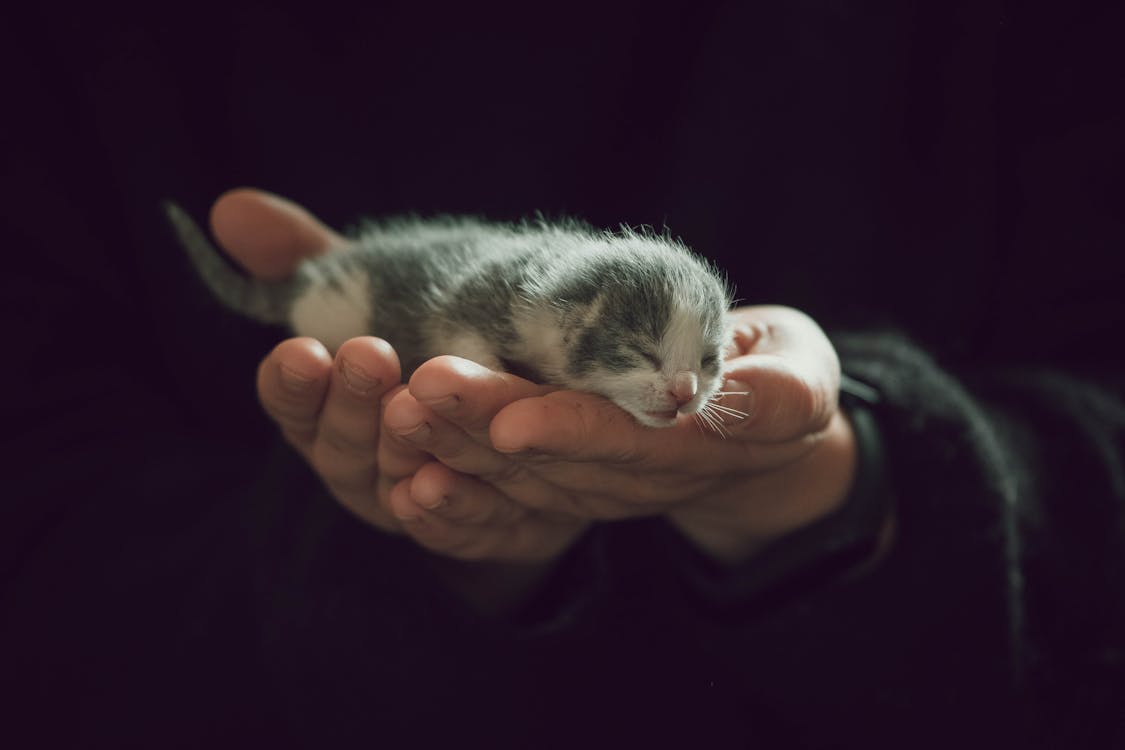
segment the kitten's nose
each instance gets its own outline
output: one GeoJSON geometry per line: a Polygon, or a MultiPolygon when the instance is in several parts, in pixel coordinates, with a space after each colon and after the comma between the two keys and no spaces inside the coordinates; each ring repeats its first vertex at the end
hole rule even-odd
{"type": "Polygon", "coordinates": [[[687,371],[682,371],[675,374],[672,380],[670,393],[676,401],[677,407],[681,407],[693,399],[698,391],[698,377],[695,372],[687,371]]]}

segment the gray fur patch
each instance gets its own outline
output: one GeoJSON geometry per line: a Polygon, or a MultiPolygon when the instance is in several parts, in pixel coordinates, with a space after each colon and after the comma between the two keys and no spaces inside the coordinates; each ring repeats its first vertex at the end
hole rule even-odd
{"type": "Polygon", "coordinates": [[[687,304],[702,323],[703,351],[721,355],[724,313],[729,305],[729,294],[713,269],[679,243],[662,236],[626,231],[614,234],[595,231],[578,223],[488,224],[469,219],[401,219],[363,225],[353,236],[354,249],[305,260],[293,280],[275,285],[250,279],[229,268],[189,217],[172,203],[167,214],[200,274],[216,297],[230,308],[259,321],[276,323],[288,320],[288,311],[311,280],[320,279],[339,291],[341,279],[353,274],[367,274],[371,298],[370,334],[386,338],[399,353],[405,377],[424,361],[443,352],[433,350],[430,332],[443,325],[445,330],[471,330],[492,346],[496,358],[538,373],[540,363],[521,361],[519,353],[528,349],[519,339],[515,318],[530,311],[550,311],[568,347],[566,371],[578,376],[599,368],[613,373],[650,366],[638,351],[652,348],[665,335],[675,304],[687,304]]]}

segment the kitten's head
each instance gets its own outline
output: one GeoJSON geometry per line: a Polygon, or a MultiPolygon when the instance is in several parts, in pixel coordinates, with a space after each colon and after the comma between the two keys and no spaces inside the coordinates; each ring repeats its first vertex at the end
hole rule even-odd
{"type": "Polygon", "coordinates": [[[604,395],[649,427],[674,426],[680,414],[693,414],[703,409],[721,388],[724,349],[730,337],[725,318],[730,296],[713,269],[682,247],[651,238],[634,237],[634,242],[608,257],[595,260],[583,275],[586,289],[584,304],[573,306],[568,327],[568,374],[575,388],[604,395]]]}

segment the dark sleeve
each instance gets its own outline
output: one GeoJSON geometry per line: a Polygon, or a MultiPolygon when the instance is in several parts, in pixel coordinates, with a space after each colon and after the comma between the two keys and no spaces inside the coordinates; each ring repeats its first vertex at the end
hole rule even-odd
{"type": "MultiPolygon", "coordinates": [[[[1125,692],[1125,529],[1125,404],[1119,382],[1019,369],[955,378],[905,339],[896,335],[862,334],[837,339],[845,371],[878,391],[879,400],[871,410],[885,456],[884,475],[873,485],[862,469],[849,505],[864,506],[863,493],[878,485],[893,505],[895,536],[892,548],[873,568],[833,554],[833,538],[847,537],[854,522],[843,513],[777,542],[764,556],[730,571],[710,566],[669,533],[676,575],[718,643],[760,680],[766,667],[792,705],[830,718],[823,731],[854,727],[882,713],[889,732],[948,711],[959,727],[975,721],[1003,736],[1014,728],[1081,745],[1123,729],[1118,707],[1125,692]],[[816,665],[816,686],[792,678],[801,664],[816,665]],[[798,559],[780,577],[770,572],[775,560],[798,559]],[[809,534],[824,546],[822,557],[806,551],[809,534]]],[[[830,743],[830,736],[805,727],[809,741],[830,743]]],[[[785,715],[787,699],[778,697],[777,710],[785,715]]]]}
{"type": "MultiPolygon", "coordinates": [[[[91,139],[88,118],[65,77],[40,55],[23,56],[4,91],[15,105],[5,118],[0,188],[6,209],[0,223],[6,261],[2,289],[6,335],[3,379],[4,469],[0,530],[0,690],[7,698],[10,737],[30,728],[42,744],[69,744],[73,741],[139,744],[157,728],[179,725],[192,704],[217,725],[234,716],[237,695],[263,690],[245,658],[247,607],[235,588],[222,582],[243,579],[248,562],[237,546],[239,506],[226,503],[228,488],[245,482],[255,454],[243,432],[207,433],[193,407],[201,403],[180,391],[182,371],[164,346],[168,338],[147,304],[150,292],[122,257],[129,242],[111,210],[113,171],[91,139]],[[221,664],[226,679],[200,691],[221,664]],[[231,627],[219,638],[220,621],[231,627]]],[[[188,744],[206,734],[187,725],[175,744],[188,744]]],[[[244,713],[247,734],[263,723],[253,710],[244,713]]],[[[189,348],[179,352],[186,360],[204,354],[189,348]]]]}

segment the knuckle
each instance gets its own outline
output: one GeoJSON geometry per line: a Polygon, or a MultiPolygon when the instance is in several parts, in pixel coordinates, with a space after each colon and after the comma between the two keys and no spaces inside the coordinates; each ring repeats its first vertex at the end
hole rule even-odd
{"type": "Polygon", "coordinates": [[[500,485],[508,485],[516,483],[524,477],[524,469],[519,465],[512,461],[508,460],[501,463],[489,473],[487,480],[492,483],[500,485]]]}
{"type": "Polygon", "coordinates": [[[316,434],[315,425],[290,424],[280,425],[280,431],[285,441],[298,450],[304,451],[315,439],[316,434]]]}
{"type": "Polygon", "coordinates": [[[819,433],[826,428],[830,420],[832,412],[831,400],[825,388],[795,381],[790,388],[787,400],[789,408],[786,420],[795,432],[802,434],[819,433]]]}
{"type": "Polygon", "coordinates": [[[356,508],[377,504],[377,480],[370,468],[352,465],[342,466],[331,459],[319,464],[314,462],[313,467],[317,474],[336,498],[349,507],[356,508]]]}
{"type": "Polygon", "coordinates": [[[492,520],[497,523],[506,526],[511,526],[524,520],[528,516],[528,511],[518,503],[505,498],[505,501],[497,504],[493,509],[492,520]]]}
{"type": "Polygon", "coordinates": [[[836,400],[834,392],[824,387],[816,387],[812,389],[814,406],[810,422],[812,430],[819,433],[827,429],[835,409],[836,400]]]}
{"type": "Polygon", "coordinates": [[[312,390],[306,393],[298,394],[289,393],[279,388],[272,388],[267,385],[261,385],[258,390],[258,396],[259,402],[270,418],[279,423],[288,422],[304,423],[314,420],[321,408],[321,399],[316,391],[312,390]]]}
{"type": "Polygon", "coordinates": [[[327,454],[333,453],[337,454],[352,455],[359,453],[361,447],[358,442],[337,430],[330,427],[324,427],[319,433],[317,439],[317,449],[321,452],[327,454]]]}
{"type": "Polygon", "coordinates": [[[351,441],[336,432],[328,431],[320,431],[313,444],[311,452],[313,465],[321,474],[339,475],[353,472],[370,470],[377,465],[376,445],[351,441]]]}
{"type": "Polygon", "coordinates": [[[495,503],[487,502],[473,502],[459,508],[455,519],[457,523],[462,525],[480,527],[494,524],[497,518],[497,508],[495,503]]]}
{"type": "Polygon", "coordinates": [[[293,411],[300,411],[306,400],[285,392],[281,389],[267,382],[259,382],[257,392],[259,402],[271,415],[275,413],[283,415],[293,411]]]}
{"type": "Polygon", "coordinates": [[[443,435],[441,430],[434,430],[435,440],[428,448],[437,456],[443,459],[457,462],[471,455],[472,447],[462,435],[443,435]]]}
{"type": "Polygon", "coordinates": [[[321,476],[322,481],[331,496],[339,506],[362,521],[382,530],[397,533],[401,531],[401,524],[379,501],[375,482],[354,482],[350,484],[334,481],[330,478],[321,476]]]}
{"type": "Polygon", "coordinates": [[[818,406],[815,390],[799,382],[794,382],[789,389],[789,395],[788,402],[790,406],[789,416],[792,423],[797,429],[803,429],[814,422],[818,406]]]}
{"type": "Polygon", "coordinates": [[[502,493],[494,491],[474,494],[470,515],[472,522],[480,526],[487,526],[497,528],[511,527],[524,517],[525,511],[521,505],[502,493]]]}
{"type": "Polygon", "coordinates": [[[341,491],[334,487],[331,482],[326,482],[334,497],[341,507],[358,518],[374,527],[391,534],[402,534],[401,525],[393,515],[378,502],[373,491],[369,497],[366,493],[341,491]]]}

